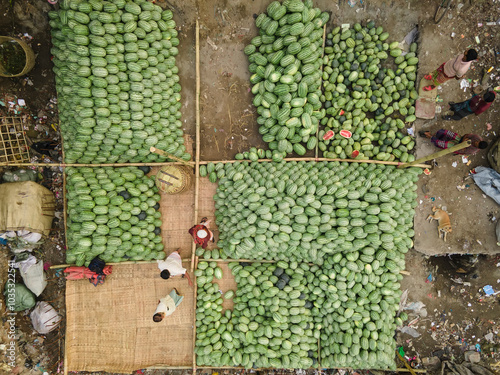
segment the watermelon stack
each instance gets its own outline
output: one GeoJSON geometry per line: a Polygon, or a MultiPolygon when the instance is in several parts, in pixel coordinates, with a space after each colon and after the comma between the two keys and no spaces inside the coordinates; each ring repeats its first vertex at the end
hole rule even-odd
{"type": "Polygon", "coordinates": [[[256,20],[256,25],[259,30],[259,36],[254,37],[244,50],[248,57],[251,76],[252,92],[255,96],[253,102],[257,108],[259,129],[264,141],[269,143],[273,161],[280,161],[289,153],[293,152],[302,155],[316,147],[317,142],[316,133],[320,120],[325,114],[320,100],[321,94],[321,74],[320,69],[323,62],[323,28],[330,16],[318,8],[314,8],[312,0],[287,0],[282,2],[272,1],[267,8],[267,13],[260,14],[256,20]]]}
{"type": "Polygon", "coordinates": [[[66,170],[67,176],[67,240],[68,248],[65,261],[78,266],[87,265],[96,255],[106,262],[119,262],[129,260],[143,260],[164,259],[165,255],[161,234],[161,215],[158,210],[160,197],[153,177],[147,177],[141,167],[73,168],[69,166],[66,170]]]}
{"type": "Polygon", "coordinates": [[[410,47],[410,52],[403,55],[398,42],[388,43],[389,34],[380,26],[376,27],[373,21],[363,27],[358,22],[348,29],[334,28],[327,36],[325,51],[323,78],[324,95],[320,96],[327,114],[320,122],[324,126],[319,133],[319,148],[326,158],[341,158],[374,159],[386,161],[399,160],[403,162],[413,161],[414,157],[411,153],[415,144],[413,137],[408,133],[407,128],[415,119],[415,100],[418,96],[415,86],[416,72],[418,60],[416,56],[417,44],[413,43],[410,47]],[[343,133],[347,132],[351,135],[347,137],[343,133]]]}
{"type": "Polygon", "coordinates": [[[164,162],[164,157],[149,152],[152,145],[186,160],[191,158],[184,145],[181,117],[180,87],[176,57],[179,43],[172,12],[144,0],[114,0],[110,1],[92,0],[62,0],[58,11],[49,12],[53,46],[52,51],[58,98],[60,124],[65,148],[65,163],[164,162]]]}

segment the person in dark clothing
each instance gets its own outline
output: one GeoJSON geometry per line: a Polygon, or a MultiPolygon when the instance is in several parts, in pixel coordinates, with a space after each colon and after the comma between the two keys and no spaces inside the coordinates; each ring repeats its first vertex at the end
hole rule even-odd
{"type": "Polygon", "coordinates": [[[486,111],[491,105],[495,99],[496,95],[494,91],[487,91],[483,96],[483,97],[475,95],[470,99],[463,102],[457,103],[449,102],[450,108],[454,113],[453,115],[442,116],[444,120],[459,120],[474,113],[477,116],[486,111]]]}

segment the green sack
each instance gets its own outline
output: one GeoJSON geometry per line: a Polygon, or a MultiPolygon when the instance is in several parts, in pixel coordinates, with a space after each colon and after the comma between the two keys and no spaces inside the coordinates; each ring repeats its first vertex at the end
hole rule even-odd
{"type": "Polygon", "coordinates": [[[11,311],[21,311],[32,308],[36,303],[35,296],[25,285],[17,283],[12,287],[12,283],[6,283],[4,290],[5,301],[7,306],[7,309],[11,311]]]}

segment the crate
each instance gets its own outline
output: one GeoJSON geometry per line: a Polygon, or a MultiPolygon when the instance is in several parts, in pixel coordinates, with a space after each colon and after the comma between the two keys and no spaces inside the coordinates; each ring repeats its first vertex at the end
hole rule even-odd
{"type": "Polygon", "coordinates": [[[23,126],[23,121],[21,117],[11,117],[7,116],[0,118],[0,163],[4,163],[15,162],[15,163],[22,162],[29,163],[30,161],[29,149],[26,141],[25,132],[23,126]]]}

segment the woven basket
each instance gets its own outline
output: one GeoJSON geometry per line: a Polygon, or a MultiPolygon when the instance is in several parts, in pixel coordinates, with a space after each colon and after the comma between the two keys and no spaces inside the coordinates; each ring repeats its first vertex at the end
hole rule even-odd
{"type": "Polygon", "coordinates": [[[186,166],[172,165],[174,166],[165,166],[159,170],[156,176],[156,185],[161,192],[168,194],[176,194],[185,191],[191,187],[192,179],[192,169],[186,166]]]}
{"type": "Polygon", "coordinates": [[[18,43],[23,49],[25,53],[26,57],[26,62],[23,70],[19,73],[14,75],[7,73],[0,62],[0,77],[14,77],[21,76],[26,74],[34,67],[35,63],[35,55],[33,51],[30,46],[23,41],[19,39],[5,36],[0,36],[0,44],[1,44],[7,41],[14,41],[18,43]]]}

